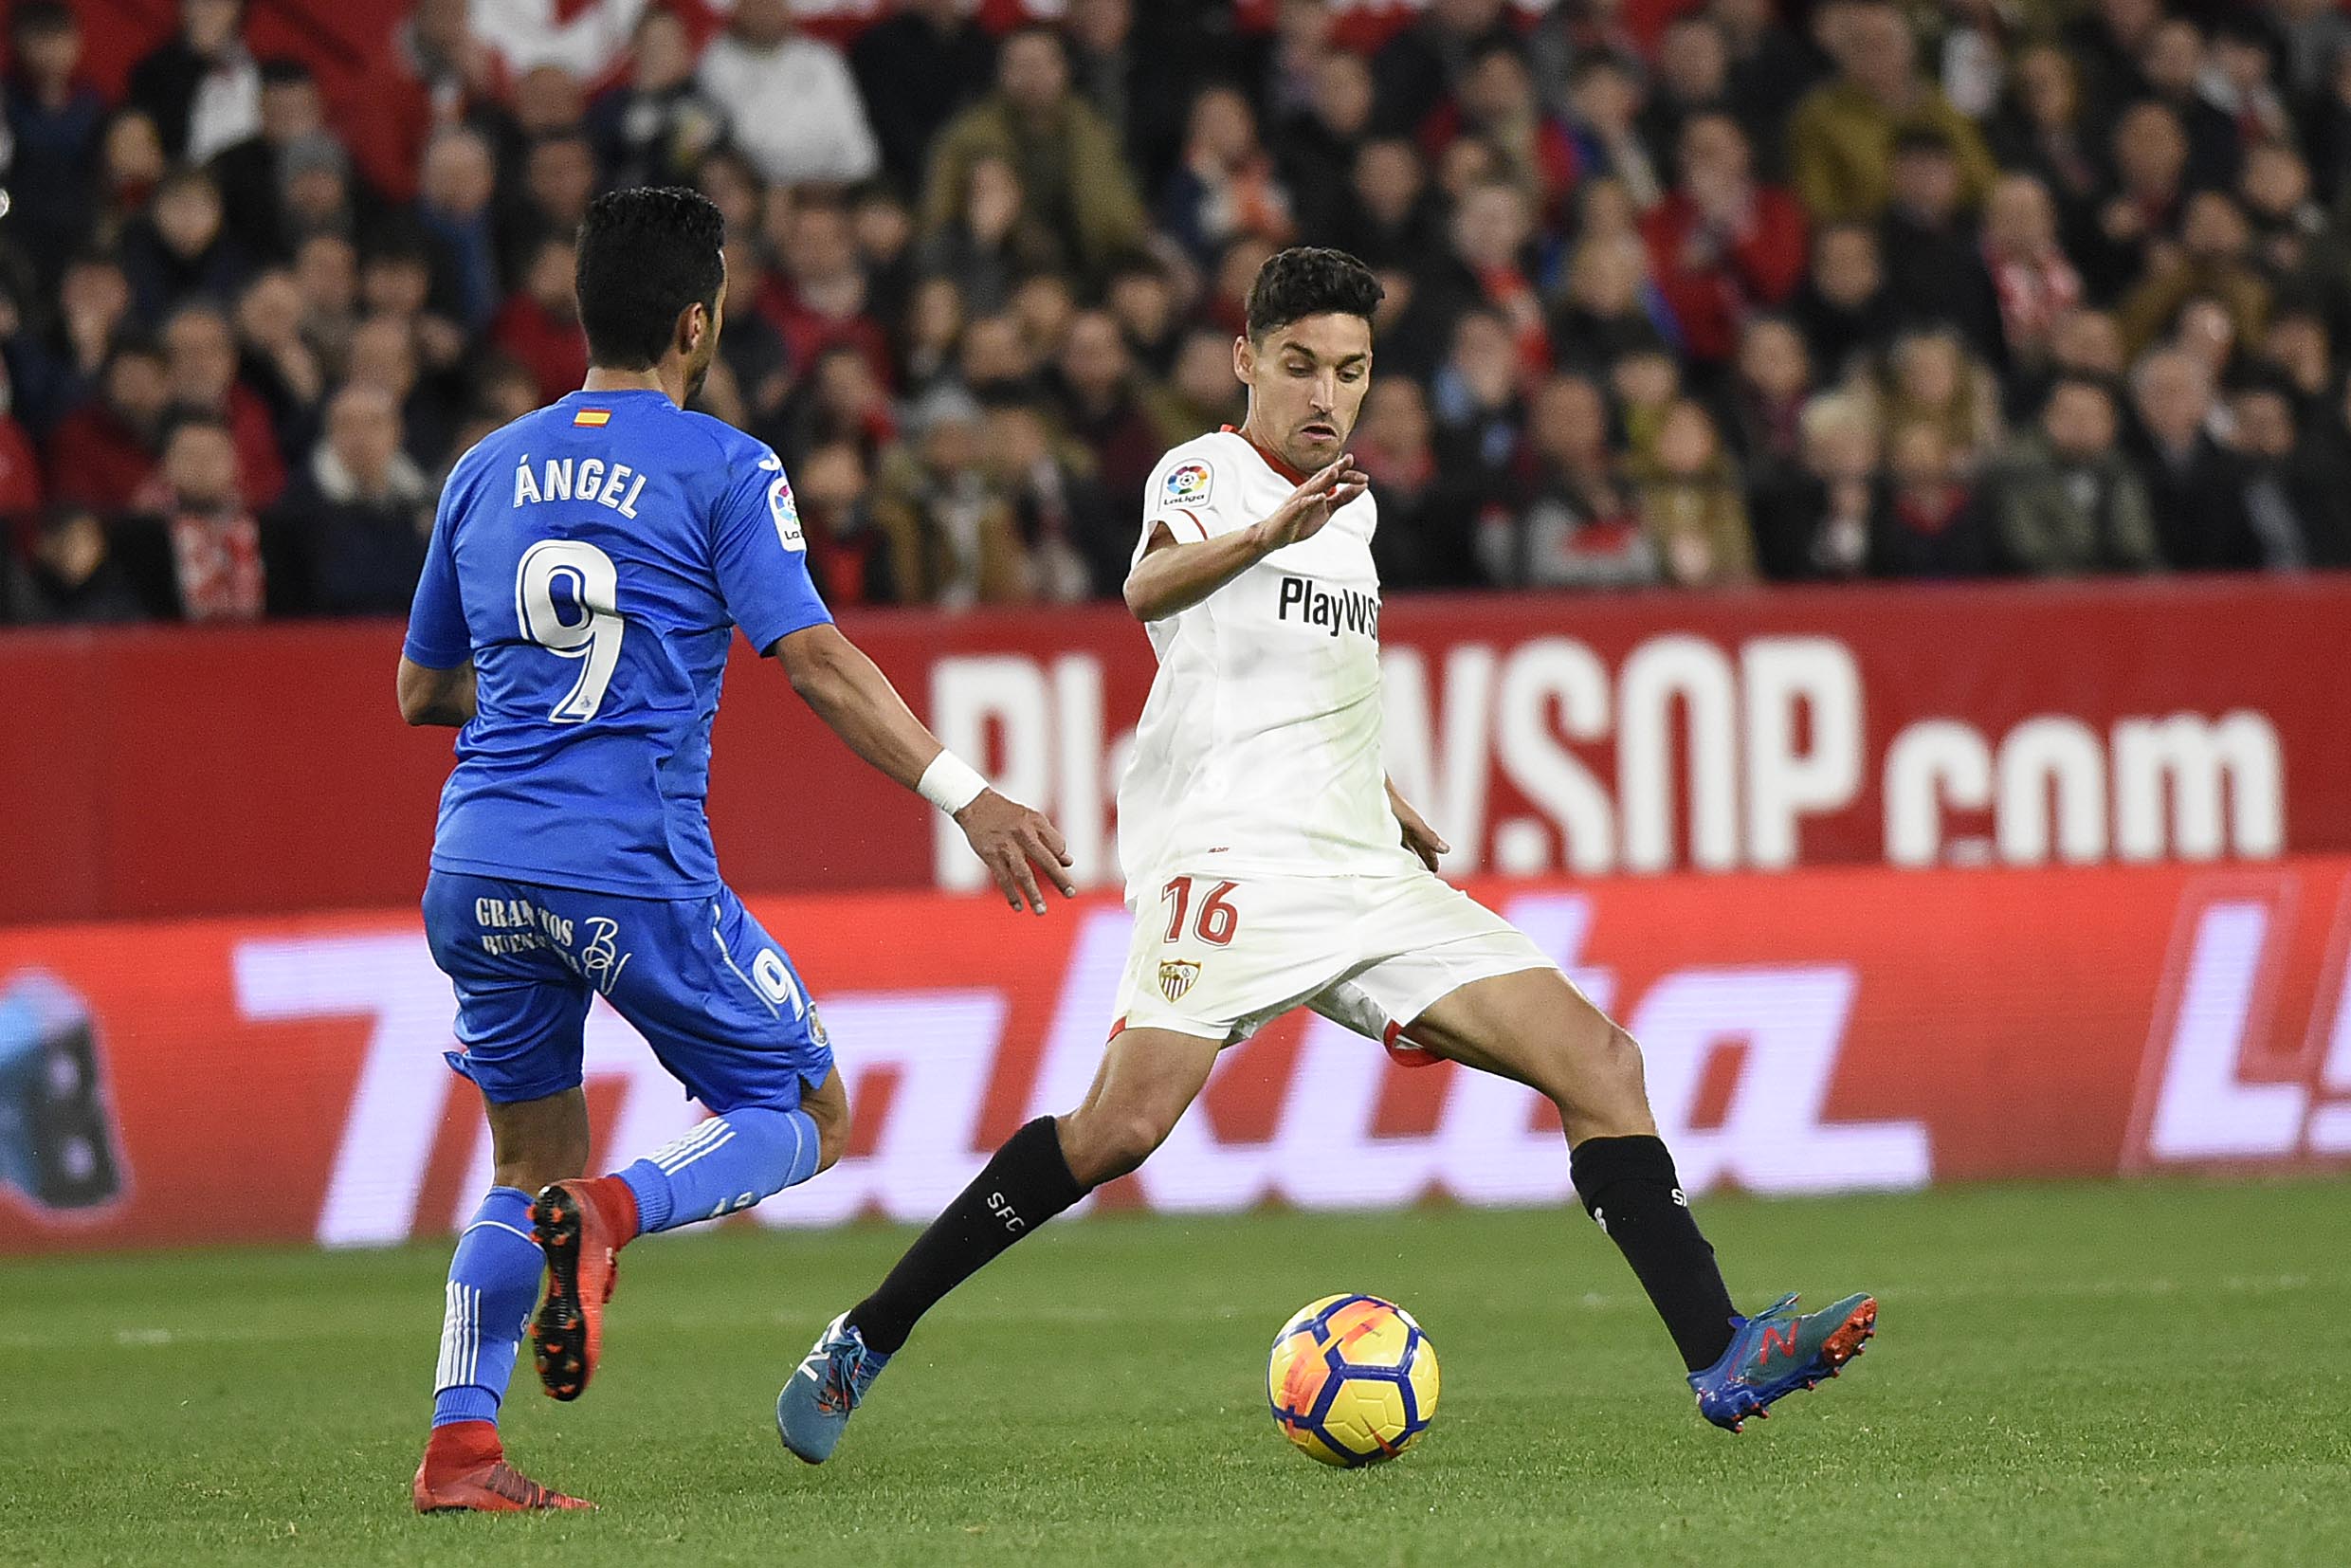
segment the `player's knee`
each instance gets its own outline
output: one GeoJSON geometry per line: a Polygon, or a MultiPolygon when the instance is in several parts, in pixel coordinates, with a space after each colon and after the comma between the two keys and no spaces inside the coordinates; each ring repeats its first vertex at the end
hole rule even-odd
{"type": "Polygon", "coordinates": [[[1648,1105],[1642,1052],[1632,1036],[1612,1022],[1592,1045],[1575,1053],[1578,1058],[1553,1097],[1563,1113],[1580,1124],[1586,1136],[1631,1136],[1652,1131],[1653,1123],[1648,1105]]]}

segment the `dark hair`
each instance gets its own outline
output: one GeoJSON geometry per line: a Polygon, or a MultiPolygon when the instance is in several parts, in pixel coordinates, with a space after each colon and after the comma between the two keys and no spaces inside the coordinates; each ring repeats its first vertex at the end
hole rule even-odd
{"type": "Polygon", "coordinates": [[[157,450],[167,450],[181,434],[192,429],[212,430],[234,443],[234,431],[228,418],[216,411],[181,406],[173,409],[166,417],[157,446],[157,450]]]}
{"type": "Polygon", "coordinates": [[[12,15],[10,32],[21,37],[50,35],[74,30],[78,25],[74,12],[63,0],[23,0],[12,15]]]}
{"type": "Polygon", "coordinates": [[[1896,155],[1923,154],[1956,156],[1954,148],[1942,130],[1931,124],[1912,123],[1899,128],[1892,140],[1891,151],[1896,155]]]}
{"type": "Polygon", "coordinates": [[[1251,339],[1261,339],[1269,332],[1309,317],[1329,313],[1355,315],[1370,320],[1386,294],[1383,286],[1366,265],[1348,252],[1321,246],[1294,246],[1276,253],[1261,266],[1251,285],[1247,301],[1247,330],[1251,339]]]}
{"type": "Polygon", "coordinates": [[[2096,392],[2105,399],[2111,408],[2120,408],[2122,399],[2110,378],[2091,373],[2069,371],[2061,374],[2053,379],[2040,404],[2040,411],[2045,414],[2060,393],[2069,389],[2084,389],[2096,392]]]}
{"type": "Polygon", "coordinates": [[[315,76],[310,67],[300,59],[284,56],[275,56],[261,62],[259,68],[259,77],[263,85],[305,85],[315,82],[315,76]]]}
{"type": "Polygon", "coordinates": [[[697,191],[682,187],[630,189],[603,194],[592,202],[579,231],[575,283],[580,316],[594,366],[641,371],[656,365],[670,347],[679,315],[697,301],[714,312],[723,278],[724,221],[718,208],[697,191]]]}

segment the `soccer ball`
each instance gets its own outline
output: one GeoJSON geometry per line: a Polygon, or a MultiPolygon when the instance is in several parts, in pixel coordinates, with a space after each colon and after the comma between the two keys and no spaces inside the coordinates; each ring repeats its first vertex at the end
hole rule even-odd
{"type": "Polygon", "coordinates": [[[1409,1313],[1388,1302],[1365,1295],[1332,1295],[1310,1304],[1282,1327],[1272,1348],[1267,1379],[1272,1415],[1285,1435],[1305,1454],[1326,1465],[1353,1468],[1382,1462],[1402,1453],[1425,1431],[1435,1411],[1439,1390],[1438,1359],[1426,1335],[1409,1313]]]}

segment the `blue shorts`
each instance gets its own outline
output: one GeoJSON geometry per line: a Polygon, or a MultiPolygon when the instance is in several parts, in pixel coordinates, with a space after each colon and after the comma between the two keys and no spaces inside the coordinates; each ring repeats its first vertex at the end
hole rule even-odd
{"type": "Polygon", "coordinates": [[[665,1067],[714,1114],[753,1105],[791,1108],[829,1075],[834,1061],[822,1022],[784,951],[726,887],[710,897],[671,901],[639,899],[436,870],[429,877],[422,906],[433,960],[454,982],[458,1002],[455,1033],[464,1049],[446,1053],[450,1066],[499,1104],[544,1098],[582,1084],[583,1020],[598,994],[645,1037],[665,1067]]]}

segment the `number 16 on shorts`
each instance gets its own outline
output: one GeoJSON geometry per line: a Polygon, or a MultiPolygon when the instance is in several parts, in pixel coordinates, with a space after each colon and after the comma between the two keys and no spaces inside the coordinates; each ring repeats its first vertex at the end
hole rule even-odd
{"type": "MultiPolygon", "coordinates": [[[[1210,947],[1226,947],[1231,942],[1239,925],[1239,912],[1228,900],[1237,884],[1220,880],[1198,903],[1196,918],[1193,916],[1195,879],[1181,875],[1165,884],[1161,897],[1170,914],[1161,945],[1171,946],[1185,939],[1188,917],[1192,917],[1192,935],[1210,947]]],[[[1199,976],[1202,968],[1197,960],[1171,957],[1159,962],[1157,987],[1169,1003],[1179,1002],[1199,976]]]]}

